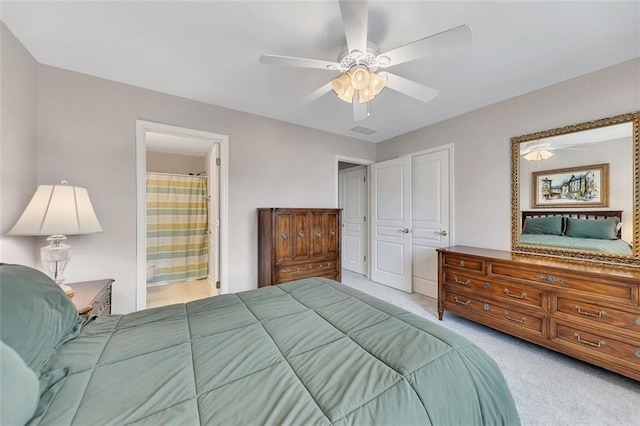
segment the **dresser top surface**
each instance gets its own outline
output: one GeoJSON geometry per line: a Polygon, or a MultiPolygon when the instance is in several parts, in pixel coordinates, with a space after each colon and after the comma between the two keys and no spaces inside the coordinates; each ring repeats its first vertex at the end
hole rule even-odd
{"type": "Polygon", "coordinates": [[[579,261],[557,258],[529,255],[507,251],[466,246],[451,246],[437,249],[438,252],[473,256],[484,257],[512,262],[516,262],[526,265],[533,265],[551,267],[598,274],[604,274],[640,280],[640,268],[617,265],[609,265],[586,261],[579,261]]]}

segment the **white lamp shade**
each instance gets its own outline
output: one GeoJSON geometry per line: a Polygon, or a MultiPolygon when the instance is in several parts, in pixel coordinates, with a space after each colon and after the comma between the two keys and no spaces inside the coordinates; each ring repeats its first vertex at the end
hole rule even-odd
{"type": "Polygon", "coordinates": [[[9,235],[28,235],[35,236],[88,234],[102,232],[103,230],[96,216],[86,188],[65,185],[64,183],[59,185],[40,185],[23,213],[13,228],[9,231],[9,235]]]}

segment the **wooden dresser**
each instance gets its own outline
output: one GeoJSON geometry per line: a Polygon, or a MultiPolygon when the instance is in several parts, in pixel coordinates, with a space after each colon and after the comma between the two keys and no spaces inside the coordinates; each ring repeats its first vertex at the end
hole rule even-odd
{"type": "Polygon", "coordinates": [[[548,258],[519,255],[511,252],[460,246],[439,249],[438,315],[441,320],[445,310],[468,319],[635,379],[640,381],[640,269],[570,262],[548,258]]]}
{"type": "Polygon", "coordinates": [[[340,209],[267,208],[259,208],[258,213],[258,287],[279,284],[303,278],[319,276],[341,281],[340,222],[340,209]]]}

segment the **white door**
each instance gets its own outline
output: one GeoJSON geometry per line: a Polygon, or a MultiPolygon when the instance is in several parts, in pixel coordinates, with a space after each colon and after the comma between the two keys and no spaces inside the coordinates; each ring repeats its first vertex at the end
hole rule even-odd
{"type": "Polygon", "coordinates": [[[412,157],[412,216],[413,290],[431,297],[437,298],[437,291],[438,269],[436,248],[450,246],[449,218],[450,198],[449,148],[443,150],[412,157]]]}
{"type": "Polygon", "coordinates": [[[366,228],[367,200],[366,167],[361,166],[339,172],[339,207],[343,209],[342,214],[342,268],[361,274],[366,274],[367,233],[366,228]]]}
{"type": "Polygon", "coordinates": [[[411,156],[372,164],[371,169],[371,204],[372,208],[371,229],[372,250],[371,261],[371,280],[407,292],[412,292],[412,274],[411,235],[410,231],[411,221],[411,156]]]}

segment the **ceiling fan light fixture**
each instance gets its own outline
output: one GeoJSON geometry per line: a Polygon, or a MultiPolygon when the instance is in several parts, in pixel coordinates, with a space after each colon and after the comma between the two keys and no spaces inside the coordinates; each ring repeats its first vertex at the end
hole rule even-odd
{"type": "Polygon", "coordinates": [[[347,71],[332,81],[331,86],[335,93],[339,96],[343,95],[347,89],[351,86],[351,78],[349,73],[347,71]]]}
{"type": "Polygon", "coordinates": [[[364,67],[355,67],[351,72],[351,84],[355,89],[360,90],[368,87],[370,79],[370,72],[364,67]]]}
{"type": "Polygon", "coordinates": [[[543,149],[537,149],[528,153],[523,156],[526,160],[531,161],[540,161],[545,160],[553,156],[553,152],[543,149]]]}
{"type": "Polygon", "coordinates": [[[342,94],[338,94],[339,99],[343,101],[348,103],[352,103],[354,95],[355,90],[353,86],[349,85],[342,94]]]}
{"type": "Polygon", "coordinates": [[[378,74],[371,73],[370,78],[369,88],[372,94],[372,98],[378,95],[386,85],[387,81],[385,77],[378,74]]]}
{"type": "Polygon", "coordinates": [[[375,97],[374,96],[371,91],[368,87],[363,88],[365,89],[358,90],[358,97],[359,103],[366,103],[373,99],[375,97]]]}

